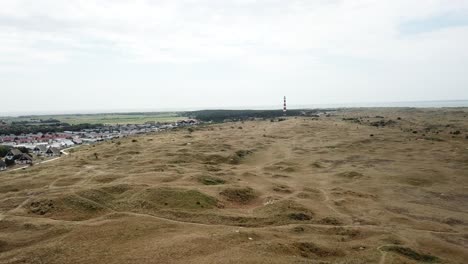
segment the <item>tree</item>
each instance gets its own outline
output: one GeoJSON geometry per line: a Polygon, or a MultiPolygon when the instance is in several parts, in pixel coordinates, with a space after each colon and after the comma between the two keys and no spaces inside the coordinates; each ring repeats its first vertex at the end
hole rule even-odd
{"type": "Polygon", "coordinates": [[[3,157],[5,157],[7,153],[8,153],[11,148],[12,147],[4,146],[0,145],[0,158],[3,157]]]}
{"type": "Polygon", "coordinates": [[[8,168],[9,167],[15,165],[15,163],[14,159],[9,160],[11,159],[5,159],[5,162],[8,168]]]}
{"type": "Polygon", "coordinates": [[[25,147],[19,147],[18,149],[23,153],[29,154],[29,149],[25,147]]]}

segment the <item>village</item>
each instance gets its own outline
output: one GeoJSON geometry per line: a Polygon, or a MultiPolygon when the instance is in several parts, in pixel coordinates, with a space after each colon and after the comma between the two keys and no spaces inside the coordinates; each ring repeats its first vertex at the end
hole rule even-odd
{"type": "Polygon", "coordinates": [[[67,131],[52,133],[36,133],[16,135],[0,135],[0,145],[9,149],[5,156],[0,158],[0,171],[12,170],[26,167],[38,163],[46,162],[59,157],[63,154],[67,154],[64,150],[84,144],[92,144],[103,141],[135,135],[168,130],[181,127],[197,125],[201,122],[193,118],[170,123],[148,122],[144,124],[106,125],[101,127],[90,129],[84,129],[80,131],[67,131]]]}

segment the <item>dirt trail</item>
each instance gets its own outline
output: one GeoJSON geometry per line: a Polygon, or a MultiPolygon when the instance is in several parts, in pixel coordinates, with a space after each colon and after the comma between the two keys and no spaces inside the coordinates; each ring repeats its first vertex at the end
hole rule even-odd
{"type": "Polygon", "coordinates": [[[323,189],[321,188],[317,188],[323,195],[325,197],[324,201],[323,201],[328,208],[338,215],[339,215],[345,218],[352,218],[352,216],[345,214],[337,210],[330,202],[331,201],[329,196],[327,192],[323,189]]]}
{"type": "Polygon", "coordinates": [[[385,263],[387,252],[380,249],[382,248],[380,246],[378,249],[381,254],[381,257],[379,261],[379,264],[385,264],[385,263]]]}
{"type": "Polygon", "coordinates": [[[259,121],[219,124],[196,128],[192,133],[185,130],[120,139],[116,142],[105,142],[94,147],[80,148],[65,159],[54,159],[53,165],[33,166],[20,172],[1,174],[6,177],[0,183],[0,199],[2,206],[0,217],[0,263],[22,262],[27,263],[134,263],[215,263],[223,262],[270,263],[319,262],[340,263],[344,261],[386,264],[404,256],[394,255],[383,248],[390,243],[408,247],[418,252],[436,252],[438,257],[448,263],[462,263],[468,256],[462,247],[468,234],[465,229],[468,216],[463,210],[466,185],[466,162],[468,153],[454,150],[464,142],[462,137],[453,137],[445,123],[439,126],[439,134],[424,132],[441,140],[420,140],[427,124],[449,119],[468,129],[465,113],[447,112],[427,113],[423,111],[397,112],[364,112],[347,110],[328,117],[289,119],[281,122],[259,121]],[[230,200],[222,194],[223,190],[250,187],[255,195],[253,200],[230,200]],[[43,215],[28,213],[30,202],[37,200],[54,201],[54,208],[43,215]],[[383,119],[397,120],[394,128],[376,127],[365,124],[383,119]],[[221,181],[204,183],[198,180],[202,177],[211,177],[221,181]],[[228,159],[239,152],[247,154],[232,162],[228,159]],[[350,118],[362,116],[358,124],[350,118]],[[404,123],[410,116],[413,123],[404,123]]]}

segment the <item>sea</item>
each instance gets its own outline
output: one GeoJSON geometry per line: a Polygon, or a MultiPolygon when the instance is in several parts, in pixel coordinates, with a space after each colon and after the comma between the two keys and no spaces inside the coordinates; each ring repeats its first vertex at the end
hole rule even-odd
{"type": "MultiPolygon", "coordinates": [[[[27,115],[50,115],[73,114],[89,114],[112,113],[150,112],[166,112],[189,111],[199,110],[222,109],[243,110],[247,109],[252,110],[282,109],[282,103],[279,105],[249,106],[207,107],[205,108],[200,107],[190,108],[171,108],[159,109],[155,108],[131,109],[112,109],[90,110],[49,111],[2,112],[0,108],[0,117],[27,115]]],[[[362,102],[327,104],[312,104],[302,105],[288,104],[288,109],[300,109],[335,108],[348,108],[371,107],[399,107],[422,108],[445,108],[468,107],[468,100],[441,100],[435,101],[411,101],[389,102],[362,102]]]]}
{"type": "Polygon", "coordinates": [[[412,101],[390,102],[374,102],[352,103],[328,104],[316,104],[299,106],[296,108],[344,108],[367,107],[399,107],[422,108],[434,108],[457,107],[468,107],[468,100],[447,100],[445,101],[412,101]]]}

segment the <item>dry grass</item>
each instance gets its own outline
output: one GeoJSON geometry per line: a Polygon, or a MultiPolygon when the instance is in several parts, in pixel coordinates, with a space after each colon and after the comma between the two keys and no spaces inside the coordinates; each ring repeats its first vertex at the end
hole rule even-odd
{"type": "Polygon", "coordinates": [[[246,188],[227,188],[221,192],[220,191],[220,195],[224,196],[228,201],[237,203],[242,204],[247,204],[255,199],[257,196],[252,188],[248,187],[244,187],[246,188]]]}
{"type": "Polygon", "coordinates": [[[282,122],[261,121],[202,126],[191,132],[182,130],[122,139],[81,148],[57,161],[32,167],[22,171],[0,173],[0,263],[335,263],[417,263],[421,262],[464,263],[467,258],[468,183],[468,109],[419,110],[415,109],[359,109],[339,112],[329,117],[288,119],[282,122]]]}

